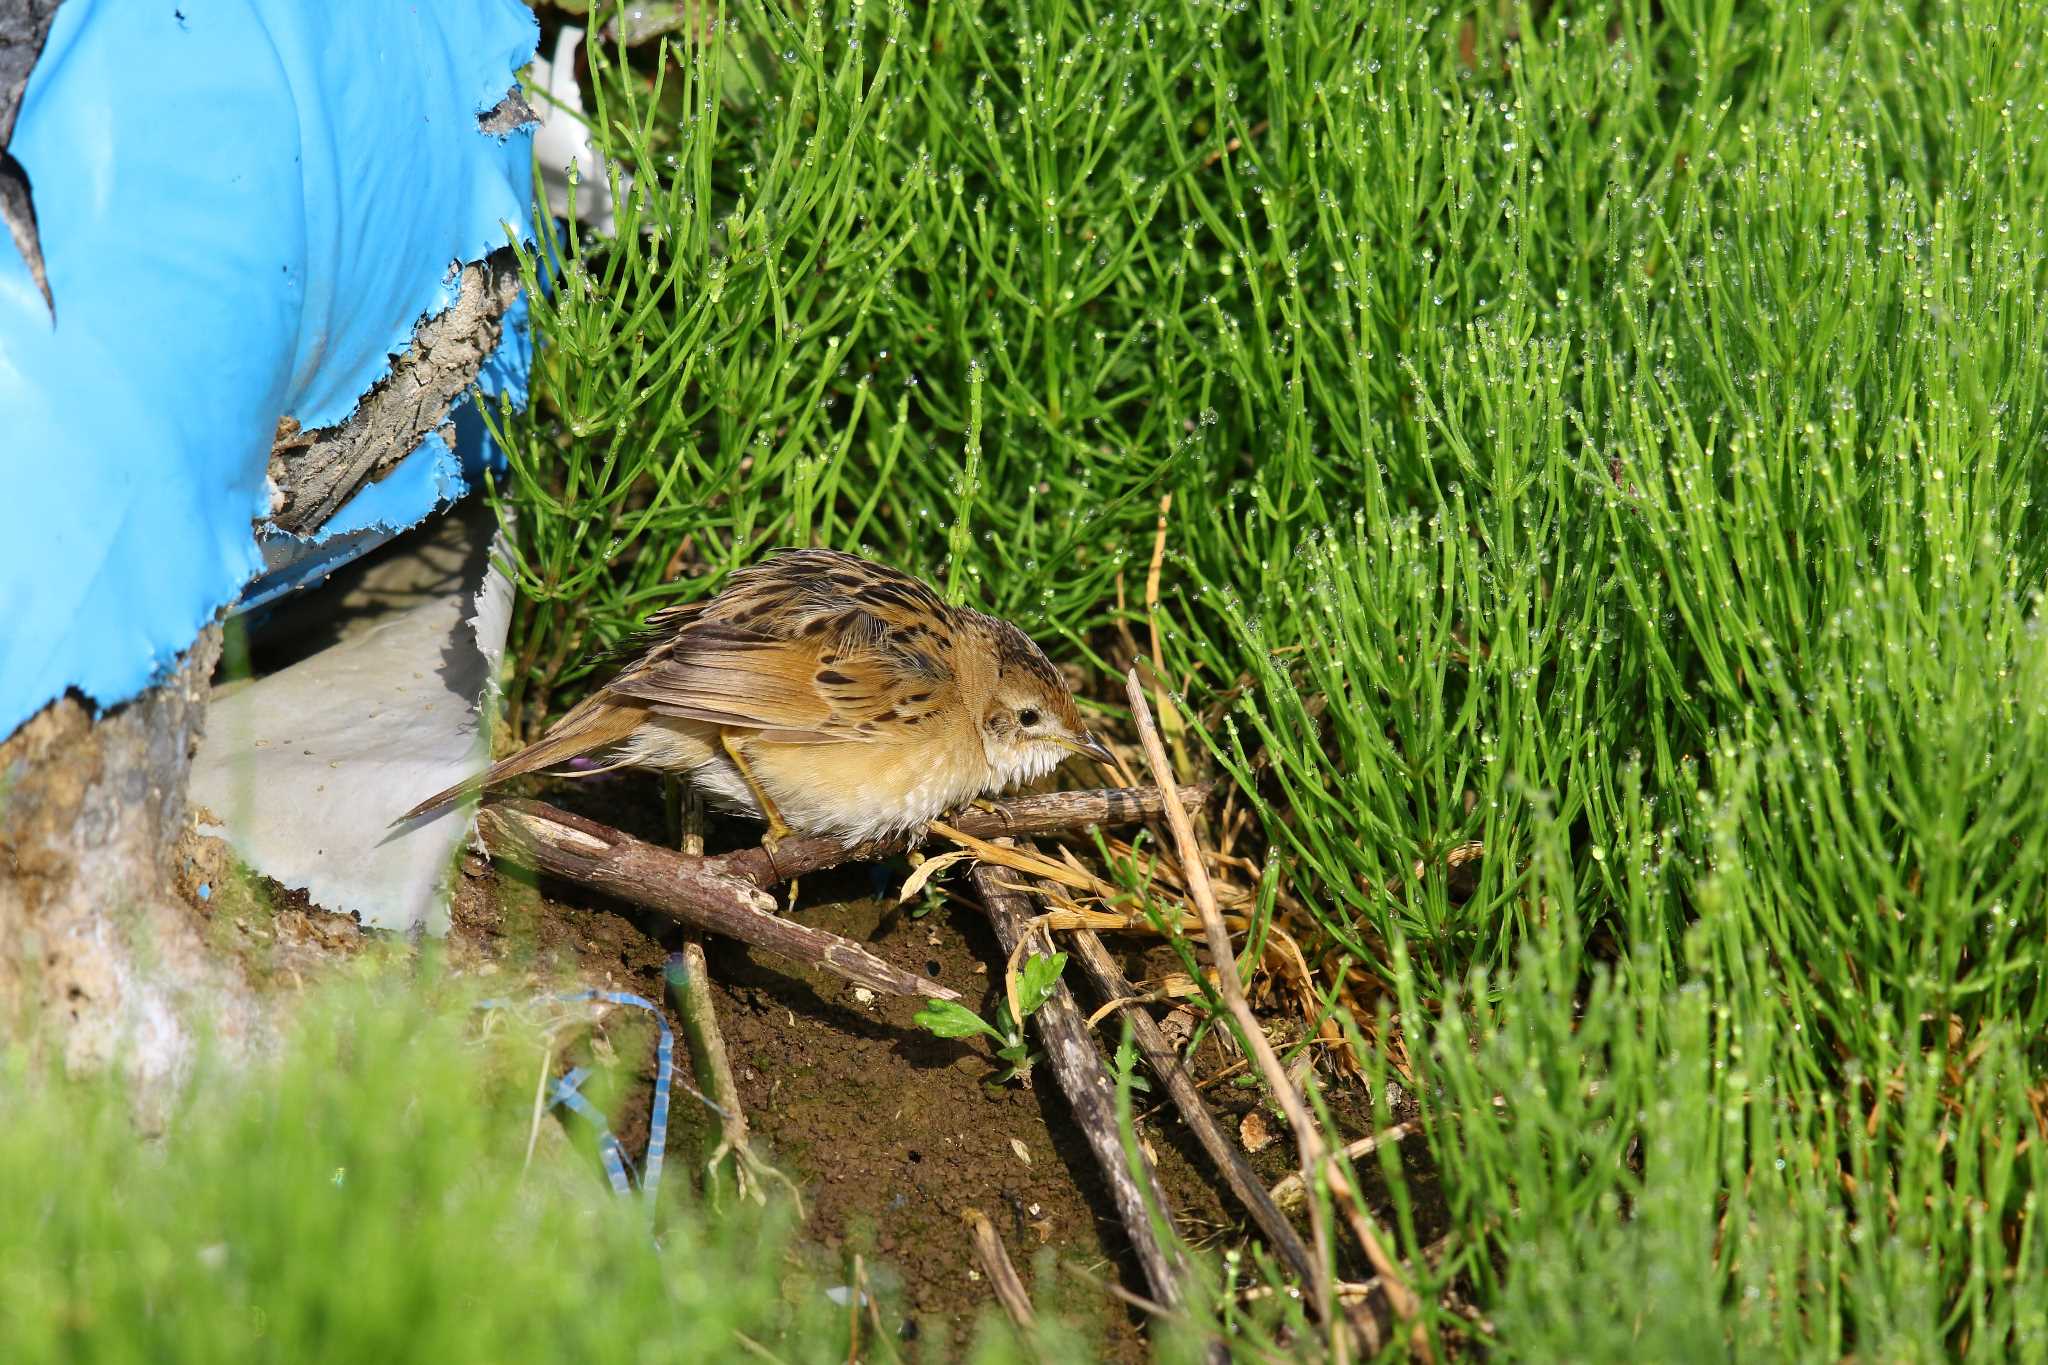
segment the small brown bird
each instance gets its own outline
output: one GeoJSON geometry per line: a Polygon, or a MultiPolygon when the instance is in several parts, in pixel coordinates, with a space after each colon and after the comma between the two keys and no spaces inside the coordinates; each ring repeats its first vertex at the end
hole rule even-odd
{"type": "Polygon", "coordinates": [[[608,765],[682,773],[716,806],[767,820],[771,842],[793,831],[858,841],[921,828],[946,811],[1048,773],[1070,752],[1111,764],[1112,755],[1085,729],[1070,691],[1036,644],[1012,623],[970,609],[948,606],[920,580],[851,555],[820,549],[786,550],[735,574],[723,592],[705,601],[669,608],[650,617],[644,649],[614,679],[567,714],[534,744],[412,808],[406,821],[505,779],[589,754],[605,755],[608,765]]]}

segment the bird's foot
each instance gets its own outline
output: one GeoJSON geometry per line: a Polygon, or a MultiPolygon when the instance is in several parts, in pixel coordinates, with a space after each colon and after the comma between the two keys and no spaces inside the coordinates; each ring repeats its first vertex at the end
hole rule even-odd
{"type": "MultiPolygon", "coordinates": [[[[770,806],[767,816],[769,825],[763,835],[762,844],[770,856],[770,865],[774,866],[774,854],[783,841],[791,837],[795,831],[782,820],[779,812],[770,806]]],[[[790,878],[787,882],[787,907],[794,909],[798,891],[798,879],[790,878]]]]}

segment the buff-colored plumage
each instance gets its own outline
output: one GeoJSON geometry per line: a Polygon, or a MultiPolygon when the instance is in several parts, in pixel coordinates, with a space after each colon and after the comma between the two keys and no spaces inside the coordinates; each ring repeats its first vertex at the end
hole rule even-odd
{"type": "Polygon", "coordinates": [[[1071,694],[1038,647],[1013,624],[972,610],[947,606],[923,582],[843,552],[790,549],[735,574],[723,592],[706,601],[664,610],[650,619],[643,649],[611,682],[564,717],[537,743],[412,809],[408,819],[509,777],[594,753],[612,764],[684,773],[713,805],[770,820],[772,837],[791,830],[858,840],[919,828],[948,810],[1047,773],[1071,752],[1109,759],[1083,725],[1071,694]]]}

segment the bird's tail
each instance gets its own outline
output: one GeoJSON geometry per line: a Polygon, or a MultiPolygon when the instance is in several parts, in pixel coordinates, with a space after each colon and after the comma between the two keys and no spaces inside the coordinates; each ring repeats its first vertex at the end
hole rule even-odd
{"type": "Polygon", "coordinates": [[[491,765],[484,772],[443,790],[420,802],[392,823],[402,824],[460,800],[465,800],[506,779],[542,769],[606,747],[627,738],[646,718],[643,709],[599,695],[583,701],[533,744],[491,765]]]}

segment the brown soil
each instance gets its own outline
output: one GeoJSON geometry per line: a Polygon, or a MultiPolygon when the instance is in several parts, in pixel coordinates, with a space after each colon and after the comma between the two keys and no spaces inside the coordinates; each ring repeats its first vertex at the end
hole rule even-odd
{"type": "MultiPolygon", "coordinates": [[[[822,1274],[844,1283],[858,1252],[889,1328],[905,1339],[939,1339],[947,1356],[966,1346],[975,1317],[992,1304],[959,1216],[970,1206],[988,1213],[1039,1302],[1088,1327],[1108,1360],[1144,1359],[1141,1323],[1081,1278],[1051,1272],[1063,1260],[1093,1276],[1139,1284],[1106,1188],[1056,1086],[1041,1070],[1028,1086],[990,1084],[998,1069],[981,1042],[933,1038],[912,1021],[921,1002],[872,994],[835,976],[733,943],[706,943],[716,1009],[757,1151],[797,1180],[805,1203],[807,1252],[822,1274]]],[[[598,906],[579,887],[511,885],[473,860],[456,903],[454,937],[492,958],[572,971],[590,984],[662,999],[662,968],[681,931],[634,910],[598,906]]],[[[807,923],[850,937],[893,963],[958,989],[969,1005],[988,1013],[997,999],[1001,955],[985,922],[968,910],[946,905],[921,918],[868,892],[880,883],[871,869],[848,869],[802,885],[797,915],[807,923]]],[[[1208,1180],[1161,1123],[1147,1126],[1162,1181],[1188,1236],[1206,1242],[1229,1220],[1208,1180]]],[[[648,838],[659,837],[659,789],[637,777],[550,795],[648,838]]],[[[709,1116],[679,1091],[671,1112],[671,1153],[699,1153],[717,1137],[709,1116]]],[[[646,1105],[635,1097],[614,1128],[631,1153],[645,1146],[646,1105]]]]}

